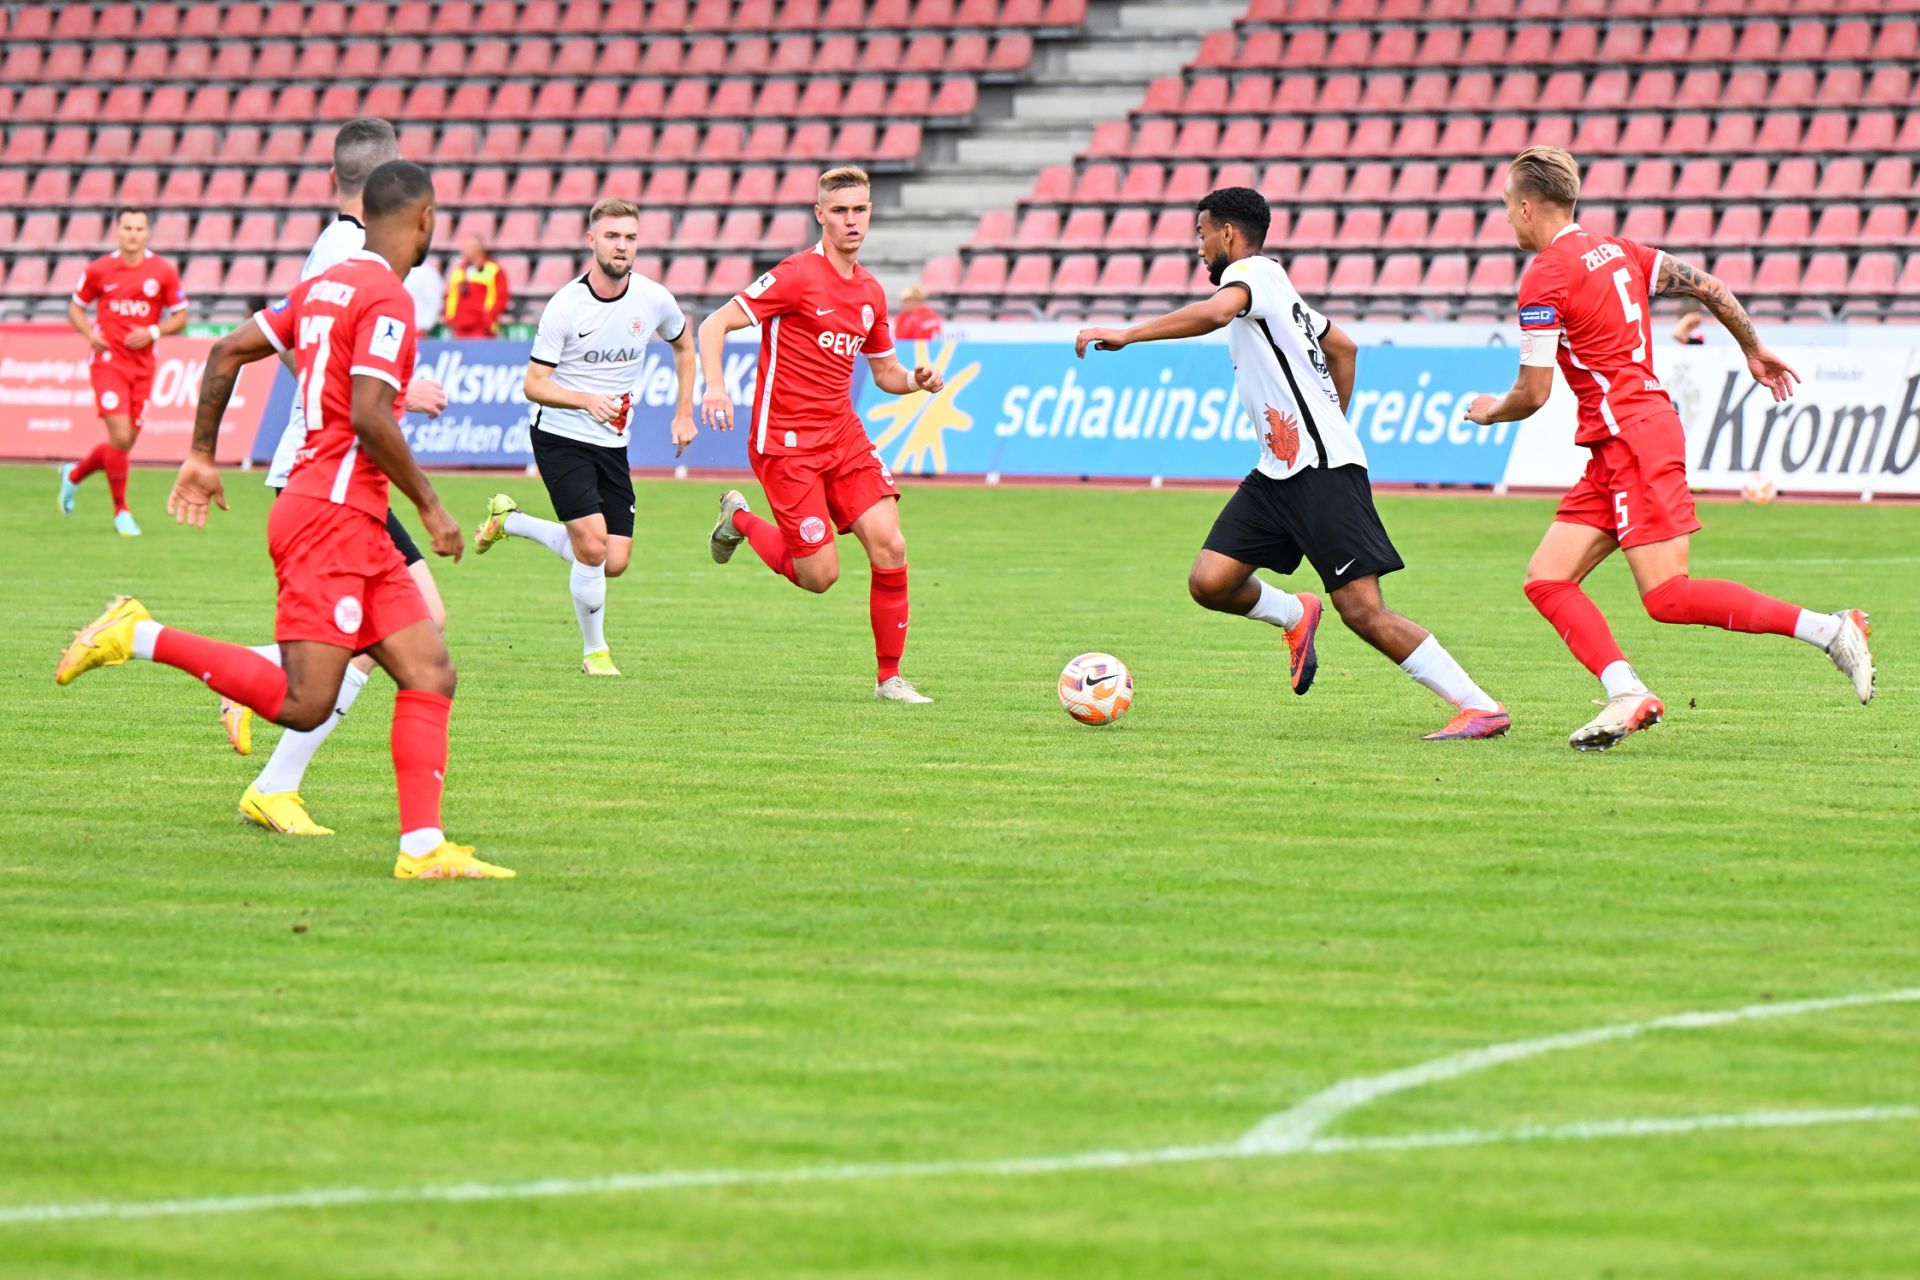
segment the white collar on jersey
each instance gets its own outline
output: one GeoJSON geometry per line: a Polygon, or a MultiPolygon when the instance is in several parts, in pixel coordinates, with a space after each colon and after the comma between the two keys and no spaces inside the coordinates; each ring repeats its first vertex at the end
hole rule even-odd
{"type": "Polygon", "coordinates": [[[1550,245],[1565,235],[1583,230],[1577,222],[1572,222],[1558,232],[1549,242],[1550,245]]]}
{"type": "Polygon", "coordinates": [[[389,261],[379,254],[364,248],[353,250],[347,257],[346,261],[370,261],[385,266],[397,276],[398,272],[389,261]]]}

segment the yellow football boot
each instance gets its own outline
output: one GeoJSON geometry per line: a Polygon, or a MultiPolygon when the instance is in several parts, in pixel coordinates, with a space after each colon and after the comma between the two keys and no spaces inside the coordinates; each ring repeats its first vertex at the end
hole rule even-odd
{"type": "Polygon", "coordinates": [[[67,685],[85,671],[122,664],[133,657],[134,626],[137,622],[150,620],[151,615],[139,601],[127,595],[116,595],[99,617],[78,632],[63,654],[56,669],[55,680],[58,685],[67,685]]]}
{"type": "Polygon", "coordinates": [[[250,784],[240,802],[239,813],[246,820],[269,831],[284,835],[314,837],[334,835],[334,831],[315,822],[306,810],[303,799],[298,792],[263,793],[250,784]]]}
{"type": "Polygon", "coordinates": [[[509,536],[503,526],[507,515],[519,510],[513,498],[501,492],[490,499],[485,520],[475,530],[474,543],[476,554],[483,554],[496,544],[509,536]]]}
{"type": "Polygon", "coordinates": [[[477,858],[473,847],[458,845],[446,839],[427,855],[416,858],[402,853],[398,856],[393,873],[395,878],[404,880],[477,878],[482,879],[509,879],[517,877],[513,870],[488,863],[477,858]]]}
{"type": "Polygon", "coordinates": [[[241,756],[251,755],[251,727],[254,715],[251,709],[240,703],[222,698],[219,716],[233,750],[241,756]]]}
{"type": "Polygon", "coordinates": [[[609,649],[600,649],[583,657],[581,669],[583,673],[590,676],[620,676],[621,672],[614,664],[609,649]]]}

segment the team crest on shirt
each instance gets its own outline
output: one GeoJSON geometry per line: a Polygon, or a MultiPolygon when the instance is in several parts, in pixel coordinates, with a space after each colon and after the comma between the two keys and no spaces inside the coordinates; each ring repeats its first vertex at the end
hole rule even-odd
{"type": "Polygon", "coordinates": [[[800,522],[799,531],[801,538],[810,545],[820,544],[826,536],[826,527],[824,521],[816,516],[807,516],[800,522]]]}
{"type": "Polygon", "coordinates": [[[631,334],[637,337],[643,332],[644,328],[643,320],[636,318],[631,321],[629,326],[631,334]]]}
{"type": "Polygon", "coordinates": [[[156,279],[148,278],[143,282],[142,289],[145,296],[149,298],[154,298],[158,294],[160,287],[159,283],[156,279]]]}
{"type": "Polygon", "coordinates": [[[870,330],[874,324],[875,316],[874,308],[869,303],[862,306],[862,326],[864,330],[870,330]]]}
{"type": "Polygon", "coordinates": [[[334,611],[334,621],[338,630],[347,635],[358,635],[363,622],[363,609],[360,601],[354,595],[348,595],[341,598],[336,604],[334,611]]]}
{"type": "Polygon", "coordinates": [[[1276,458],[1291,467],[1298,458],[1299,444],[1298,419],[1290,415],[1284,414],[1270,405],[1265,408],[1264,415],[1270,428],[1265,438],[1267,446],[1276,458]]]}

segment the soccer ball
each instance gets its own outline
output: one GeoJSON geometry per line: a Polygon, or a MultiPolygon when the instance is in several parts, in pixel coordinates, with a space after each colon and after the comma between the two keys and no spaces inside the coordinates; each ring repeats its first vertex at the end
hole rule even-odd
{"type": "Polygon", "coordinates": [[[1133,696],[1133,682],[1129,669],[1119,659],[1109,654],[1094,652],[1078,655],[1067,664],[1059,677],[1058,692],[1061,703],[1071,717],[1084,724],[1101,725],[1116,722],[1130,707],[1133,696]]]}
{"type": "Polygon", "coordinates": [[[1748,476],[1742,485],[1741,494],[1748,503],[1763,505],[1771,503],[1777,495],[1777,487],[1774,481],[1765,473],[1757,471],[1748,476]]]}

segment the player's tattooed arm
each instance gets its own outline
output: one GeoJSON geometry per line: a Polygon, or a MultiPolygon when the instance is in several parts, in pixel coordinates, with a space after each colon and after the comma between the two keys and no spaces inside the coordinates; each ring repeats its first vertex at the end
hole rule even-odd
{"type": "Polygon", "coordinates": [[[1746,356],[1751,375],[1771,392],[1776,402],[1790,398],[1800,375],[1761,342],[1748,314],[1729,288],[1714,276],[1670,255],[1662,255],[1660,268],[1653,292],[1657,296],[1695,297],[1714,315],[1739,344],[1746,356]]]}
{"type": "Polygon", "coordinates": [[[274,346],[256,322],[249,319],[217,341],[209,352],[198,397],[191,449],[212,456],[216,445],[220,422],[229,403],[240,371],[246,364],[276,355],[274,346]]]}
{"type": "Polygon", "coordinates": [[[1075,342],[1076,356],[1083,359],[1088,349],[1112,351],[1137,343],[1199,336],[1217,331],[1245,312],[1250,304],[1251,293],[1243,283],[1231,282],[1210,297],[1127,329],[1087,328],[1078,332],[1075,342]]]}
{"type": "Polygon", "coordinates": [[[1656,296],[1696,298],[1711,311],[1744,349],[1750,352],[1759,345],[1758,335],[1747,313],[1729,288],[1715,277],[1669,254],[1663,255],[1654,292],[1656,296]]]}

